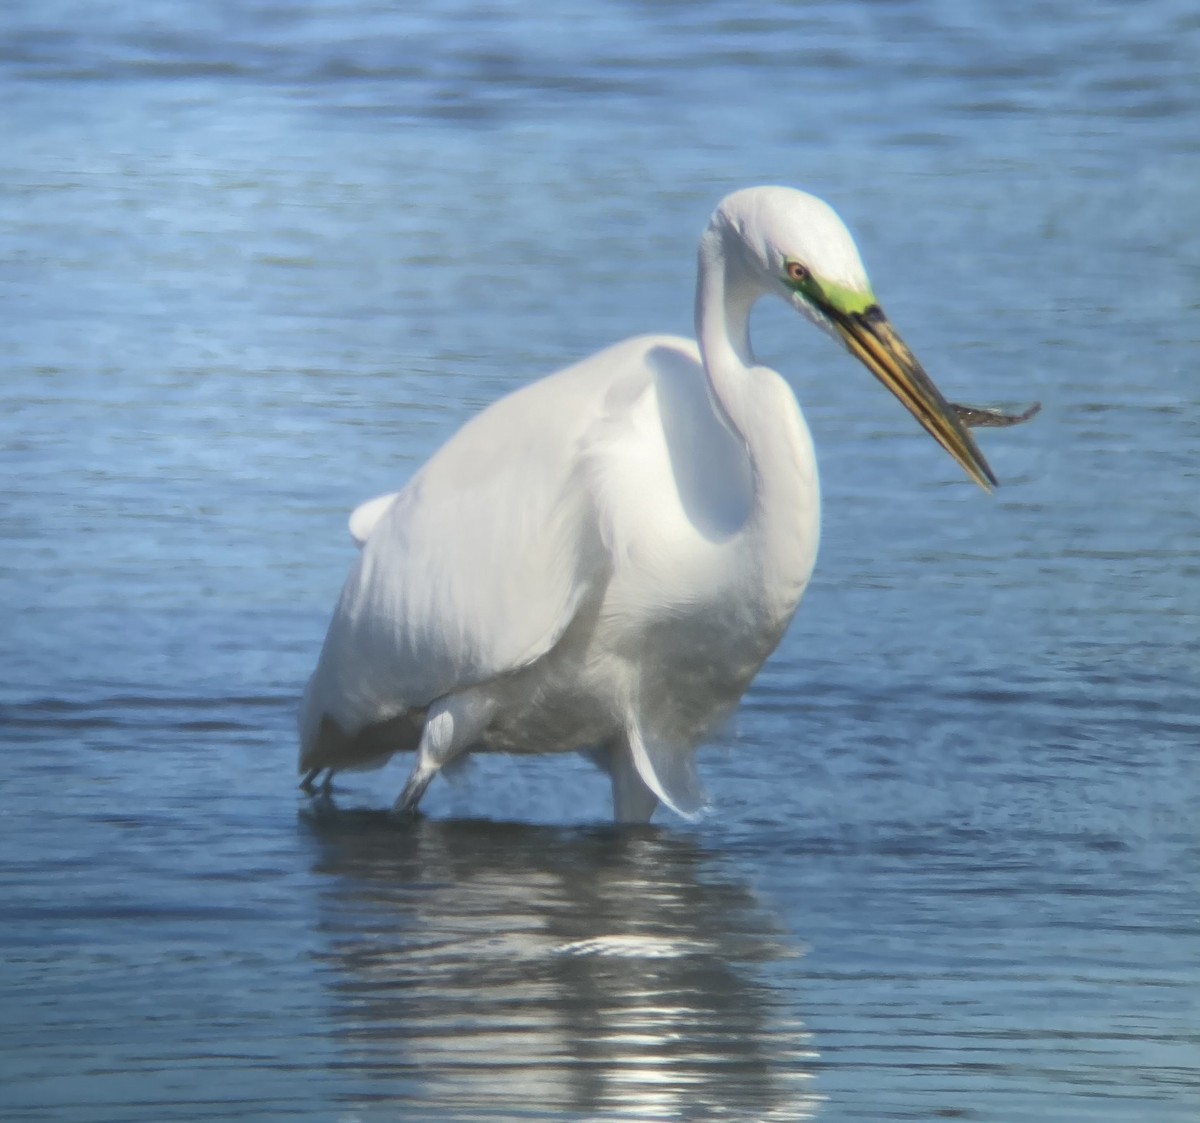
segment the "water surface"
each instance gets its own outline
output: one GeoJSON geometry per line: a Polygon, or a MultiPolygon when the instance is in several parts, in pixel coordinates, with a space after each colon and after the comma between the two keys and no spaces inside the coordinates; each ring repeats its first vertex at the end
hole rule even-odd
{"type": "Polygon", "coordinates": [[[558,6],[554,20],[521,4],[443,3],[417,15],[368,4],[13,4],[0,17],[4,240],[0,253],[0,672],[0,946],[0,1116],[17,1121],[316,1120],[1193,1120],[1200,1115],[1200,563],[1200,403],[1195,322],[1200,300],[1200,18],[1180,0],[1062,10],[1038,4],[627,4],[558,6]],[[429,791],[427,820],[399,824],[385,815],[405,766],[346,780],[332,806],[309,807],[294,790],[294,708],[352,553],[344,518],[358,501],[395,487],[475,410],[534,376],[636,331],[690,331],[694,239],[722,193],[755,182],[789,182],[829,197],[853,227],[889,315],[952,399],[1046,406],[1035,424],[980,437],[1004,487],[984,498],[857,366],[780,307],[756,315],[758,356],[791,377],[815,435],[826,497],[822,557],[799,616],[727,734],[700,759],[716,808],[706,820],[622,833],[607,826],[607,784],[581,760],[486,761],[429,791]]]}

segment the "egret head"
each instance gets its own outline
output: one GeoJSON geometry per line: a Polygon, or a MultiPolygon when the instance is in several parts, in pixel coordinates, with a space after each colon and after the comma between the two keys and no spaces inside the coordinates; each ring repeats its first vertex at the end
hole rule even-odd
{"type": "Polygon", "coordinates": [[[789,187],[748,187],[725,197],[714,214],[708,231],[722,242],[725,258],[738,266],[761,293],[774,293],[839,341],[906,406],[919,422],[980,486],[988,491],[997,481],[968,431],[895,330],[877,302],[854,240],[836,212],[819,198],[789,187]]]}

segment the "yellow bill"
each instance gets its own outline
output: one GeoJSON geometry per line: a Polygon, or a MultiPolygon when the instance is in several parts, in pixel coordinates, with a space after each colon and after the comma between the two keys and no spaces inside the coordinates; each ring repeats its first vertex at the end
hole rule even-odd
{"type": "Polygon", "coordinates": [[[879,306],[873,303],[863,311],[848,313],[826,307],[825,311],[848,348],[905,406],[925,429],[957,462],[980,487],[989,492],[997,484],[997,480],[956,409],[945,399],[892,326],[879,306]]]}

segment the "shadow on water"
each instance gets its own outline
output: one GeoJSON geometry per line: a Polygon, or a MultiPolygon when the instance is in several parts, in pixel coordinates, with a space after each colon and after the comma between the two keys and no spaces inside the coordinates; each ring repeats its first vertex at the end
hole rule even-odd
{"type": "Polygon", "coordinates": [[[314,868],[324,887],[319,907],[333,1026],[349,1071],[368,1088],[351,1107],[387,1103],[422,1117],[455,1118],[808,1119],[819,1105],[809,1080],[816,1053],[769,974],[798,954],[750,890],[719,869],[720,860],[687,838],[651,830],[561,829],[475,821],[399,821],[386,814],[325,809],[303,818],[319,851],[314,868]]]}

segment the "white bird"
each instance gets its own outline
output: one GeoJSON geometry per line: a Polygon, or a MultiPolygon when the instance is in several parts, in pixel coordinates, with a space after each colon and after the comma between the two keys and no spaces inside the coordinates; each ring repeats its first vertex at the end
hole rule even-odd
{"type": "Polygon", "coordinates": [[[300,768],[309,791],[322,771],[381,767],[396,751],[417,749],[417,758],[396,808],[412,812],[438,770],[469,752],[587,752],[610,774],[616,820],[645,822],[660,802],[689,817],[706,803],[694,766],[695,747],[728,717],[789,624],[813,569],[819,539],[819,485],[811,438],[795,398],[781,375],[755,363],[748,334],[750,309],[762,295],[775,294],[847,347],[985,491],[996,480],[964,424],[890,325],[874,296],[852,236],[826,202],[792,188],[759,186],[732,193],[719,204],[699,242],[694,341],[664,334],[629,339],[506,396],[473,418],[422,467],[403,490],[358,507],[349,524],[361,551],[345,584],[302,704],[300,768]]]}

